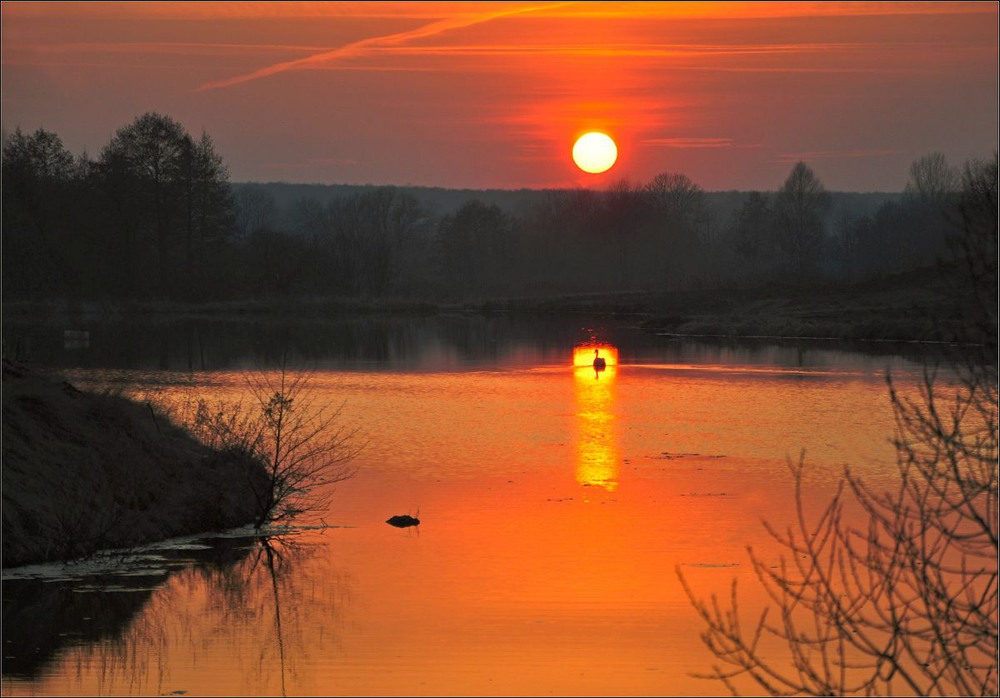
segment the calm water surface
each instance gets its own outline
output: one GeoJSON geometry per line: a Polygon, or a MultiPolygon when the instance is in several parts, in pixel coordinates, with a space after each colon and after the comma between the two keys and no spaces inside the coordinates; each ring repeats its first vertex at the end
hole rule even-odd
{"type": "Polygon", "coordinates": [[[782,526],[794,520],[788,462],[803,454],[810,468],[804,497],[811,512],[825,502],[846,464],[871,482],[889,484],[893,475],[892,418],[884,378],[888,369],[907,387],[918,378],[918,365],[896,355],[843,352],[832,346],[726,345],[670,341],[610,321],[431,318],[278,328],[217,325],[95,328],[87,348],[60,346],[58,332],[30,331],[35,352],[83,385],[125,381],[136,393],[182,407],[195,398],[234,399],[242,393],[246,368],[271,367],[284,355],[294,370],[310,370],[312,392],[320,403],[342,407],[341,420],[364,440],[356,477],[337,485],[329,509],[286,535],[264,543],[242,531],[222,532],[109,559],[102,570],[80,565],[4,571],[4,695],[54,694],[351,695],[420,694],[716,694],[722,686],[690,675],[708,669],[713,658],[699,641],[700,624],[678,580],[679,569],[700,595],[727,594],[735,578],[747,618],[761,603],[745,548],[779,559],[761,520],[782,526]],[[621,362],[600,373],[571,366],[573,343],[596,333],[619,348],[621,362]],[[419,514],[421,526],[399,530],[384,523],[389,515],[419,514]]]}

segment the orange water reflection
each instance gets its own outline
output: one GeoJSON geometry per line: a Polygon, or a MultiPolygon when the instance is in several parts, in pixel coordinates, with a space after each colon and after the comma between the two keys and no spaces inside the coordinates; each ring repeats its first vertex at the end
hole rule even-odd
{"type": "Polygon", "coordinates": [[[574,380],[577,405],[577,426],[576,447],[577,451],[576,478],[581,485],[601,487],[610,492],[617,490],[619,455],[616,432],[617,426],[614,410],[616,363],[610,363],[600,373],[589,367],[574,367],[574,380]]]}
{"type": "MultiPolygon", "coordinates": [[[[727,596],[733,578],[740,581],[740,610],[753,619],[764,601],[747,562],[746,545],[767,557],[777,550],[759,522],[764,517],[780,530],[793,521],[786,458],[806,449],[811,468],[807,511],[819,511],[845,462],[870,479],[893,471],[892,416],[881,375],[855,370],[814,375],[806,372],[620,365],[613,361],[597,376],[591,366],[441,373],[331,372],[317,374],[315,386],[332,405],[345,401],[345,420],[358,420],[368,440],[356,478],[339,484],[324,519],[343,528],[301,532],[297,539],[308,554],[271,558],[258,547],[230,564],[173,575],[155,590],[145,607],[112,641],[72,644],[35,680],[4,679],[3,694],[398,695],[658,695],[715,695],[720,685],[690,677],[714,662],[698,638],[702,627],[677,581],[678,567],[699,593],[727,596]],[[420,509],[420,531],[394,529],[384,519],[420,509]]],[[[199,383],[197,398],[234,398],[242,385],[238,375],[211,374],[199,383]]],[[[187,388],[163,389],[180,403],[187,388]]]]}

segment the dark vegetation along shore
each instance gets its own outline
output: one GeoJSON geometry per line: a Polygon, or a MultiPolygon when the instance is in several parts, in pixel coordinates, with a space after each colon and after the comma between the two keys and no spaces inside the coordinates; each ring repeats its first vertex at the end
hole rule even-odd
{"type": "Polygon", "coordinates": [[[268,319],[273,318],[328,319],[342,317],[404,316],[430,316],[447,314],[514,315],[544,314],[630,317],[647,332],[682,337],[805,339],[828,339],[852,342],[928,342],[951,341],[962,333],[955,325],[976,301],[964,284],[952,281],[957,272],[954,266],[939,265],[860,282],[810,284],[772,283],[750,288],[720,288],[708,290],[603,292],[536,296],[503,296],[451,303],[402,298],[364,299],[294,298],[198,303],[152,302],[108,305],[58,302],[6,302],[2,308],[6,319],[23,324],[27,320],[57,323],[70,327],[91,321],[135,318],[268,319]]]}
{"type": "Polygon", "coordinates": [[[209,449],[149,406],[114,395],[81,391],[60,378],[4,359],[2,384],[3,494],[3,567],[77,558],[103,549],[129,546],[181,535],[233,527],[252,522],[259,510],[253,486],[260,487],[266,475],[233,456],[209,449]]]}
{"type": "Polygon", "coordinates": [[[573,313],[633,317],[645,331],[666,336],[723,338],[732,340],[765,338],[779,340],[810,339],[837,340],[847,342],[929,342],[952,341],[962,333],[956,325],[976,301],[964,287],[951,282],[952,268],[930,267],[866,282],[803,285],[771,283],[752,288],[591,294],[545,298],[494,299],[464,306],[465,312],[502,313],[544,312],[563,314],[573,313]]]}
{"type": "Polygon", "coordinates": [[[832,339],[846,341],[928,342],[951,341],[964,335],[956,323],[970,313],[975,301],[964,285],[954,283],[955,268],[930,267],[863,282],[807,285],[772,284],[751,289],[673,294],[644,325],[645,330],[684,336],[716,336],[733,338],[832,339]]]}

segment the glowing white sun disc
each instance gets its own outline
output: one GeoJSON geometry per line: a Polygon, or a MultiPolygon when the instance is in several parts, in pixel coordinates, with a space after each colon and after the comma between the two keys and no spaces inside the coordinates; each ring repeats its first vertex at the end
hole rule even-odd
{"type": "Polygon", "coordinates": [[[572,155],[574,161],[581,170],[588,173],[597,174],[604,172],[611,168],[617,160],[618,151],[615,142],[606,134],[599,132],[588,132],[580,137],[573,146],[572,155]]]}

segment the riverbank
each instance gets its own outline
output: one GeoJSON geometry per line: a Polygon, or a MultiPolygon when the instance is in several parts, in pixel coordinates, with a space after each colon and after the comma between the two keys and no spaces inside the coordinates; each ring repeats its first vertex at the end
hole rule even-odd
{"type": "Polygon", "coordinates": [[[684,336],[717,336],[735,338],[828,339],[852,342],[934,342],[951,341],[964,335],[960,320],[968,299],[960,299],[950,286],[924,275],[846,285],[827,285],[800,287],[775,285],[761,288],[705,294],[698,300],[677,296],[664,300],[657,313],[642,325],[646,330],[661,334],[684,336]]]}
{"type": "Polygon", "coordinates": [[[258,507],[250,484],[264,473],[223,454],[210,450],[149,405],[137,403],[120,396],[81,391],[58,376],[3,359],[2,405],[3,471],[3,567],[77,558],[102,549],[125,547],[188,534],[235,527],[252,522],[258,507]]]}
{"type": "Polygon", "coordinates": [[[7,318],[59,322],[68,328],[86,326],[88,321],[142,317],[223,319],[246,318],[327,318],[351,316],[427,316],[445,314],[549,314],[628,317],[650,333],[687,337],[802,339],[835,339],[847,341],[922,342],[950,341],[960,335],[962,310],[969,303],[937,268],[930,268],[858,283],[770,284],[753,288],[708,289],[680,291],[632,291],[551,295],[528,295],[448,301],[431,301],[413,298],[367,299],[294,298],[187,304],[166,302],[92,303],[43,302],[37,303],[4,303],[3,310],[7,318]]]}

